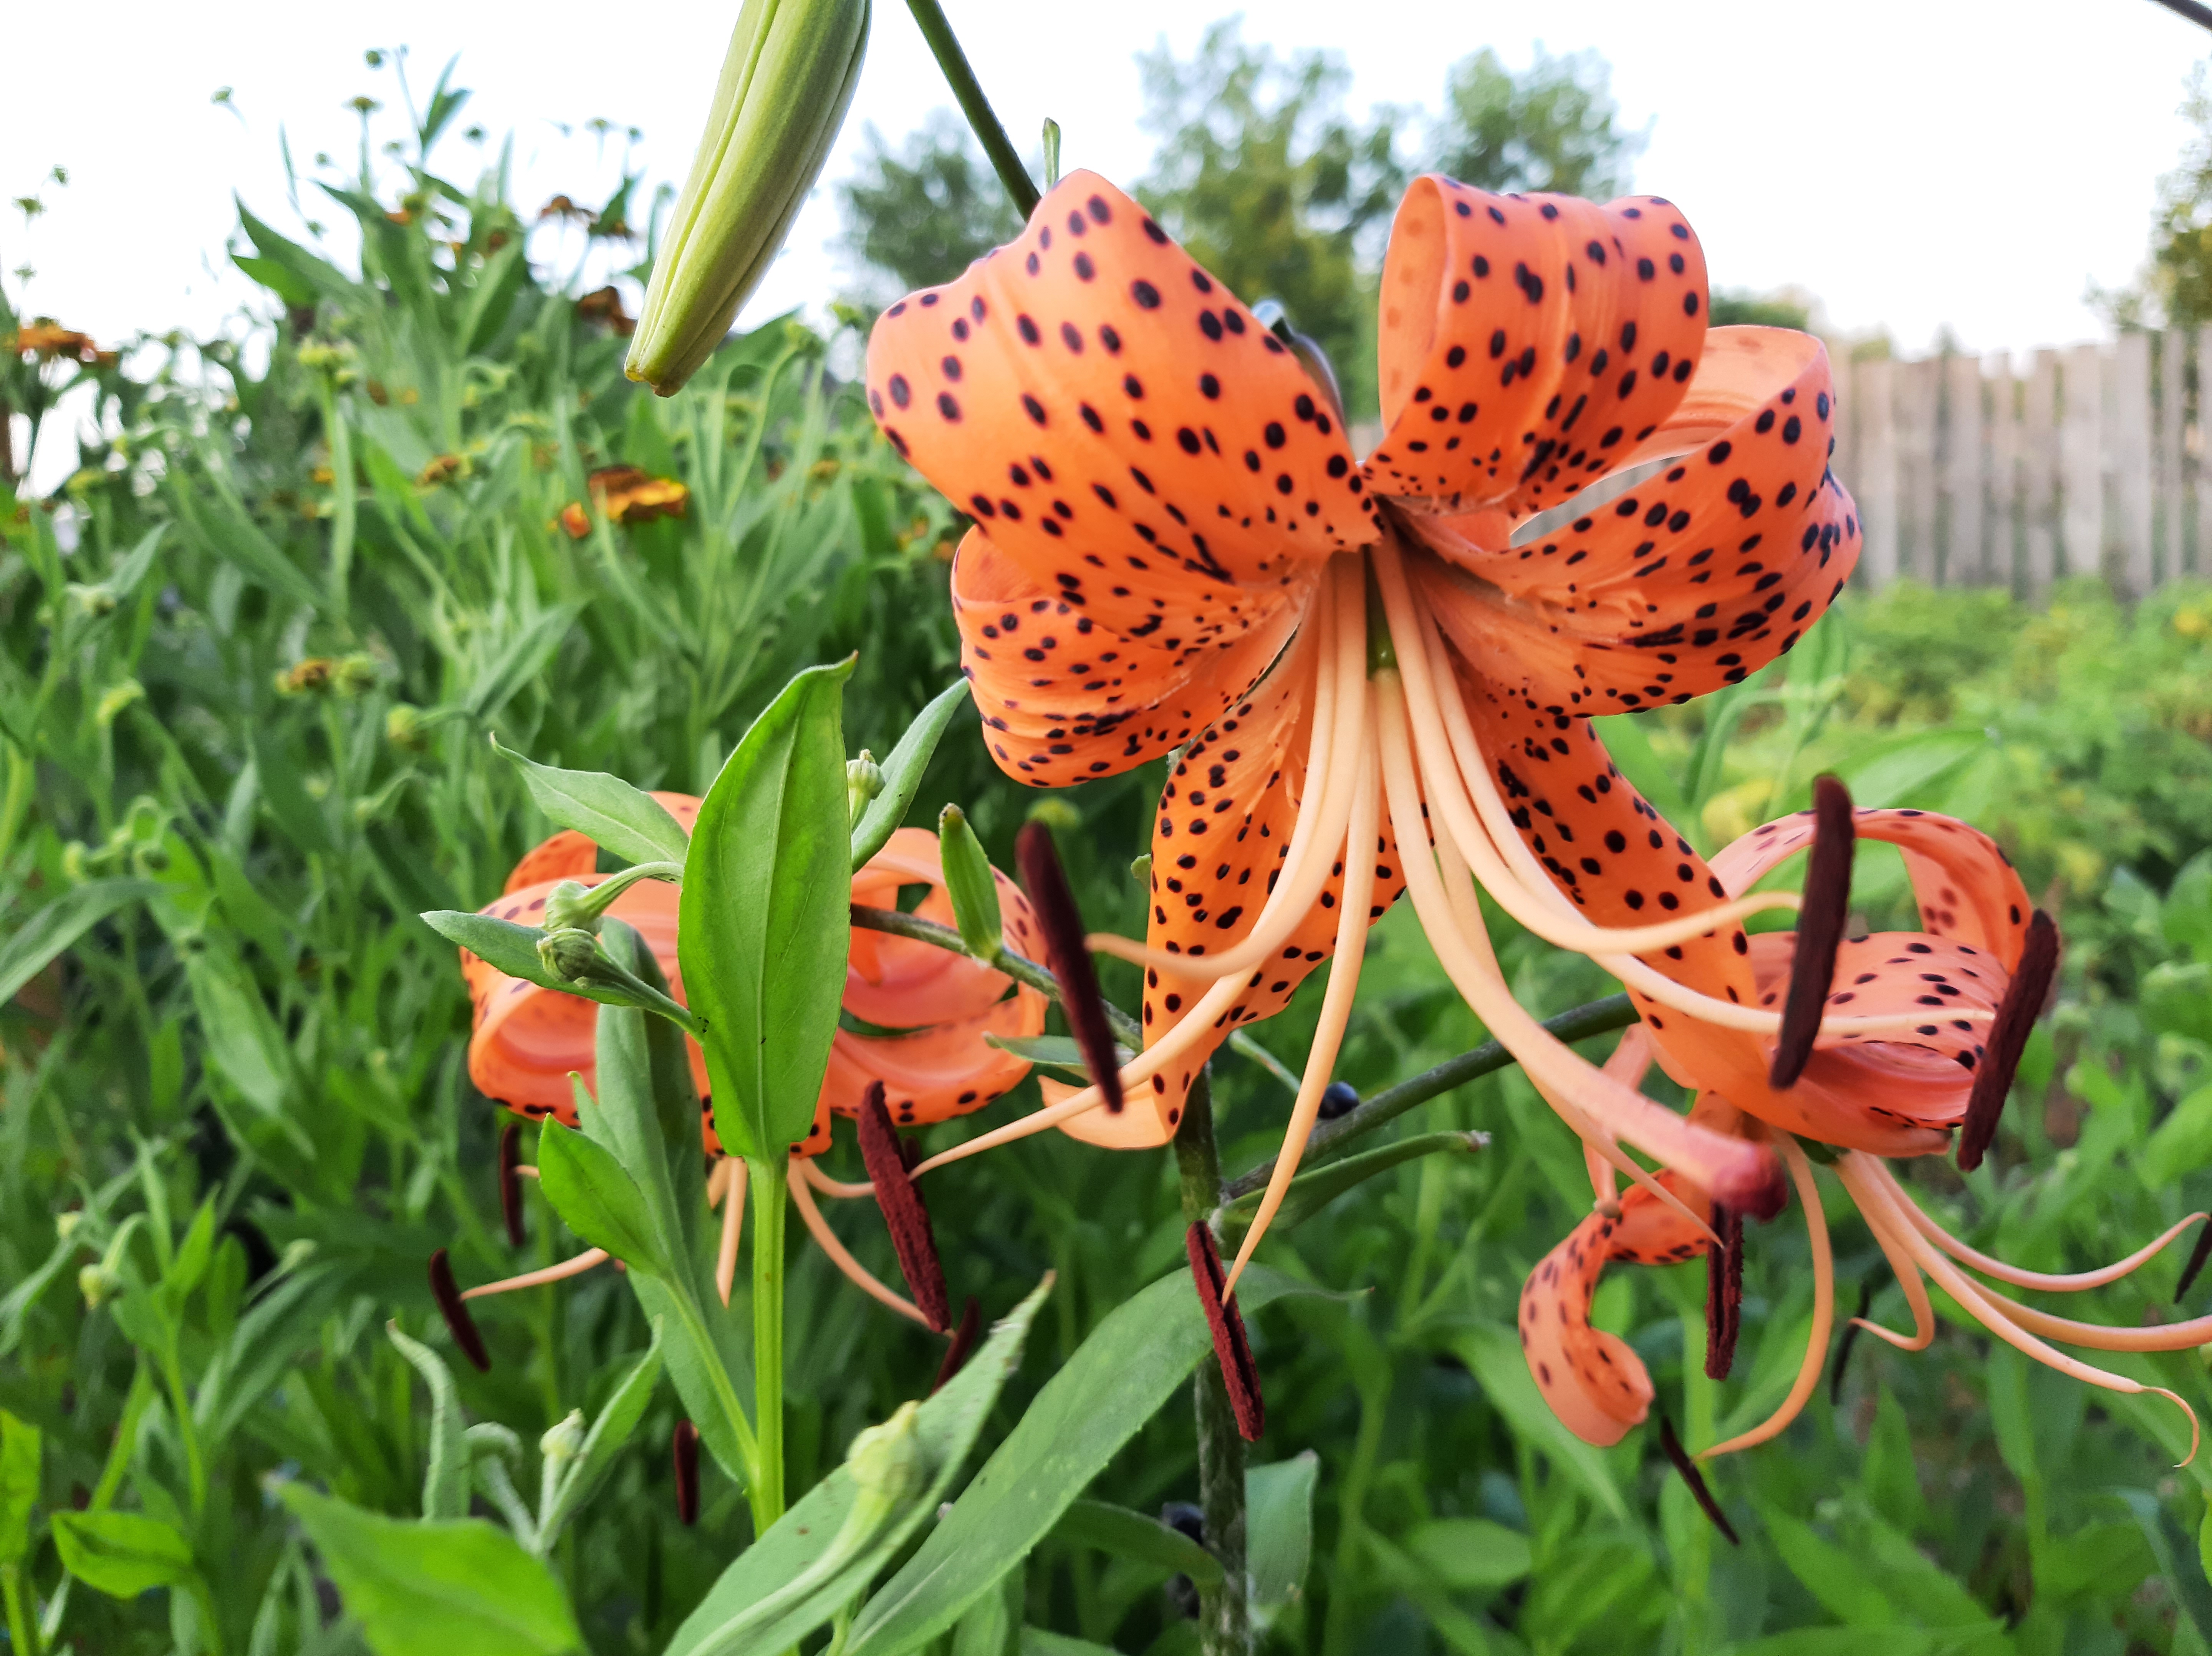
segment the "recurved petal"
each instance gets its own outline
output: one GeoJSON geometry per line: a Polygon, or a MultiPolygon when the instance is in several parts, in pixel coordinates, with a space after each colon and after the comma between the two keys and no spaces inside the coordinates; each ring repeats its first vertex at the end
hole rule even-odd
{"type": "Polygon", "coordinates": [[[835,1036],[821,1096],[831,1111],[851,1117],[859,1112],[871,1083],[881,1082],[893,1123],[902,1128],[929,1124],[981,1108],[1018,1085],[1030,1070],[1028,1061],[986,1043],[987,1033],[1005,1038],[1033,1037],[1043,1032],[1045,997],[1024,988],[983,1012],[901,1036],[877,1037],[842,1030],[835,1036]]]}
{"type": "Polygon", "coordinates": [[[1423,594],[1455,642],[1504,684],[1563,712],[1604,714],[1683,701],[1741,679],[1793,646],[1839,593],[1855,563],[1862,537],[1854,504],[1826,469],[1835,411],[1826,350],[1811,336],[1765,327],[1715,329],[1686,395],[1626,460],[1673,459],[1673,466],[1562,524],[1530,526],[1509,544],[1512,526],[1502,512],[1407,521],[1438,558],[1409,561],[1423,594]]]}
{"type": "Polygon", "coordinates": [[[1604,206],[1563,195],[1497,196],[1430,174],[1410,187],[1395,219],[1382,282],[1377,356],[1385,437],[1364,467],[1371,490],[1401,499],[1414,514],[1494,508],[1514,518],[1556,503],[1618,466],[1674,409],[1695,369],[1706,332],[1705,265],[1698,243],[1678,209],[1657,198],[1626,198],[1604,206]]]}
{"type": "Polygon", "coordinates": [[[1529,1371],[1553,1412],[1577,1436],[1594,1445],[1610,1446],[1645,1418],[1655,1391],[1643,1362],[1625,1342],[1589,1324],[1589,1308],[1616,1230],[1623,1221],[1594,1212],[1538,1265],[1524,1283],[1519,1307],[1519,1336],[1529,1371]]]}
{"type": "MultiPolygon", "coordinates": [[[[885,1028],[911,1029],[982,1014],[1001,1001],[1013,981],[1001,972],[935,945],[855,928],[842,1008],[854,1017],[885,1028]]],[[[951,900],[944,886],[939,840],[929,830],[907,826],[896,831],[881,851],[854,876],[853,901],[867,906],[896,908],[901,886],[927,886],[930,890],[913,911],[921,918],[951,926],[955,922],[951,900]]],[[[1004,941],[1014,953],[1034,960],[1041,948],[1035,917],[1026,898],[1002,873],[994,870],[1004,941]]]]}
{"type": "Polygon", "coordinates": [[[1281,651],[1309,606],[1317,570],[1302,568],[1286,583],[1237,594],[1229,602],[1237,630],[1232,639],[1186,635],[1158,590],[1139,583],[1100,606],[1083,604],[1077,594],[1044,585],[979,528],[966,536],[955,559],[951,585],[955,617],[963,638],[963,669],[983,719],[993,758],[1007,774],[1032,786],[1055,787],[1122,772],[1186,742],[1235,702],[1281,651]],[[1123,630],[1099,612],[1102,609],[1128,619],[1123,630]]]}
{"type": "Polygon", "coordinates": [[[1075,172],[1043,198],[1018,239],[974,264],[957,281],[908,296],[883,314],[871,339],[866,377],[871,406],[890,441],[959,507],[974,514],[1040,583],[1081,597],[1141,581],[1178,608],[1187,634],[1234,637],[1239,588],[1272,585],[1300,564],[1374,539],[1374,514],[1339,424],[1294,356],[1131,199],[1096,174],[1075,172]]]}

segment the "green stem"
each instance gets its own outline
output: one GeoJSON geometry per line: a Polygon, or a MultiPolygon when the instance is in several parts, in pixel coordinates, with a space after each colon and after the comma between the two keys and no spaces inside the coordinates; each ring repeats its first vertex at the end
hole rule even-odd
{"type": "Polygon", "coordinates": [[[755,1361],[755,1427],[757,1446],[752,1488],[749,1493],[757,1537],[765,1533],[784,1512],[784,1342],[785,1242],[788,1163],[781,1158],[747,1159],[754,1220],[752,1272],[755,1361]]]}
{"type": "Polygon", "coordinates": [[[1013,204],[1026,221],[1038,204],[1040,194],[980,86],[939,0],[908,0],[909,6],[939,65],[1013,204]]]}
{"type": "Polygon", "coordinates": [[[3,1596],[11,1649],[32,1656],[36,1656],[43,1648],[34,1637],[22,1595],[19,1567],[14,1561],[0,1565],[0,1598],[3,1596]]]}
{"type": "MultiPolygon", "coordinates": [[[[1511,1066],[1517,1061],[1498,1041],[1491,1040],[1369,1099],[1337,1120],[1319,1125],[1308,1142],[1302,1165],[1310,1169],[1334,1159],[1334,1149],[1464,1082],[1511,1066]]],[[[1620,994],[1577,1008],[1544,1021],[1543,1027],[1563,1042],[1573,1043],[1635,1023],[1638,1016],[1626,994],[1620,994]]],[[[1274,1166],[1272,1159],[1230,1182],[1224,1190],[1224,1200],[1232,1200],[1265,1187],[1274,1166]]]]}
{"type": "MultiPolygon", "coordinates": [[[[1200,1632],[1203,1656],[1248,1656],[1252,1641],[1247,1598],[1246,1449],[1217,1362],[1202,1358],[1193,1380],[1201,1509],[1206,1544],[1223,1566],[1221,1585],[1200,1592],[1200,1632]]],[[[1221,1201],[1222,1190],[1207,1071],[1202,1068],[1188,1093],[1184,1116],[1175,1141],[1185,1224],[1204,1223],[1221,1201]]]]}
{"type": "Polygon", "coordinates": [[[198,1431],[193,1416],[192,1405],[172,1336],[169,1349],[162,1354],[163,1375],[170,1394],[177,1428],[185,1453],[191,1511],[196,1520],[204,1511],[208,1495],[208,1481],[198,1431]]]}

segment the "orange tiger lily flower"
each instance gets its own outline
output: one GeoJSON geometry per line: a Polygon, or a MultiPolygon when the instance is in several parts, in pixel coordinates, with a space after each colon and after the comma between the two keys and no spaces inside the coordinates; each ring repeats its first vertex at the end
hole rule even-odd
{"type": "MultiPolygon", "coordinates": [[[[1919,910],[1921,929],[1849,938],[1837,948],[1829,1004],[1906,1009],[1917,1022],[1870,1036],[1850,1031],[1820,1033],[1799,1082],[1785,1091],[1769,1085],[1765,1042],[1653,1015],[1626,1034],[1608,1068],[1634,1086],[1654,1057],[1677,1080],[1698,1090],[1692,1117],[1777,1148],[1806,1210],[1814,1273],[1814,1316],[1806,1354],[1790,1392],[1767,1422],[1704,1452],[1700,1459],[1753,1446],[1779,1434],[1808,1402],[1824,1364],[1834,1318],[1832,1258],[1821,1201],[1802,1140],[1830,1146],[1835,1170],[1894,1271],[1916,1320],[1909,1337],[1858,1318],[1852,1322],[1905,1349],[1924,1349],[1936,1330],[1924,1278],[1931,1278],[1994,1335],[2058,1371],[2115,1391],[2157,1391],[2189,1413],[2195,1450],[2197,1417],[2179,1396],[2080,1361],[2050,1342],[2112,1350],[2179,1350],[2212,1341],[2212,1318],[2154,1327],[2109,1328],[2053,1317],[1967,1277],[1961,1265],[2015,1288],[2072,1292],[2106,1285],[2141,1266],[2205,1215],[2193,1214],[2125,1259],[2099,1269],[2063,1275],[2024,1270],[1970,1248],[1919,1208],[1887,1166],[1887,1158],[1943,1153],[1960,1128],[1961,1162],[1972,1166],[1990,1137],[2027,1032],[2042,1008],[2057,959],[2056,928],[2030,907],[2018,876],[1995,843],[1962,821],[1917,810],[1859,810],[1847,818],[1854,835],[1899,846],[1919,910]],[[1968,1013],[1996,1014],[1994,1031],[1968,1013]]],[[[1518,1318],[1529,1370],[1556,1415],[1586,1441],[1609,1446],[1645,1418],[1653,1391],[1643,1364],[1623,1342],[1589,1325],[1590,1303],[1606,1263],[1671,1263],[1714,1251],[1715,1205],[1709,1191],[1669,1177],[1679,1206],[1669,1209],[1638,1189],[1616,1199],[1609,1169],[1597,1176],[1598,1207],[1527,1279],[1518,1318]]],[[[1764,825],[1718,854],[1711,869],[1727,892],[1741,892],[1814,838],[1814,812],[1764,825]]],[[[1791,977],[1797,933],[1755,935],[1741,965],[1760,1004],[1774,1002],[1791,977]]],[[[1709,951],[1708,970],[1729,958],[1709,951]]]]}
{"type": "MultiPolygon", "coordinates": [[[[871,1196],[871,1185],[829,1180],[811,1162],[830,1145],[831,1115],[858,1116],[872,1086],[882,1086],[893,1121],[902,1126],[923,1125],[984,1107],[1024,1079],[1030,1062],[987,1039],[1033,1037],[1042,1032],[1047,997],[977,962],[927,944],[854,928],[843,1008],[848,1018],[878,1027],[882,1034],[840,1029],[835,1038],[811,1129],[790,1152],[804,1166],[791,1188],[807,1226],[835,1262],[866,1292],[911,1317],[921,1313],[860,1266],[822,1220],[812,1195],[871,1196]]],[[[477,1011],[469,1056],[471,1078],[483,1093],[520,1114],[577,1125],[571,1073],[593,1088],[597,1003],[504,975],[465,950],[462,963],[477,1011]]],[[[933,832],[902,827],[853,879],[854,904],[896,908],[902,887],[929,886],[915,913],[949,924],[953,917],[933,832]]],[[[597,846],[583,834],[564,830],[531,850],[512,872],[501,897],[482,911],[525,925],[538,922],[554,888],[565,880],[596,886],[597,846]]],[[[626,890],[606,911],[634,926],[653,954],[678,1000],[684,999],[677,948],[678,887],[647,880],[626,890]]],[[[702,1145],[715,1164],[708,1194],[725,1215],[718,1278],[726,1304],[732,1288],[744,1191],[744,1164],[723,1154],[708,1103],[702,1103],[702,1145]]],[[[995,869],[1004,936],[1017,953],[1036,953],[1036,918],[1020,890],[995,869]]],[[[461,1300],[568,1277],[605,1260],[595,1248],[557,1265],[462,1292],[461,1300]]],[[[659,792],[653,795],[690,832],[701,803],[694,796],[659,792]]],[[[687,1039],[695,1082],[706,1099],[707,1075],[698,1044],[687,1039]]]]}
{"type": "MultiPolygon", "coordinates": [[[[1405,889],[1461,991],[1595,1153],[1656,1190],[1631,1145],[1749,1209],[1771,1199],[1779,1175],[1768,1149],[1683,1120],[1574,1056],[1512,1000],[1490,947],[1469,878],[1547,941],[1592,953],[1688,1016],[1772,1035],[1778,1014],[1663,978],[1637,958],[1714,933],[1728,948],[1743,914],[1796,901],[1778,894],[1692,909],[1669,888],[1646,914],[1594,924],[1576,884],[1607,871],[1659,892],[1674,855],[1640,800],[1634,837],[1553,831],[1532,855],[1517,836],[1538,788],[1625,806],[1632,798],[1580,716],[1678,701],[1736,681],[1790,647],[1842,588],[1860,544],[1855,508],[1826,470],[1834,406],[1820,344],[1785,330],[1707,327],[1703,256],[1681,213],[1662,199],[1492,196],[1434,175],[1416,180],[1398,210],[1382,277],[1378,346],[1384,438],[1364,463],[1350,448],[1340,411],[1291,350],[1104,179],[1077,172],[1047,195],[1018,240],[885,312],[870,341],[867,394],[887,440],[975,521],[951,580],[966,672],[1001,769],[1037,787],[1114,774],[1180,749],[1155,825],[1147,940],[1091,939],[1092,946],[1146,965],[1145,1050],[1123,1071],[1127,1117],[1088,1135],[1125,1145],[1164,1143],[1206,1058],[1235,1026],[1273,1014],[1322,959],[1338,959],[1285,1144],[1230,1286],[1278,1207],[1318,1111],[1350,1010],[1366,927],[1405,889]],[[1659,470],[1565,521],[1535,519],[1587,486],[1654,460],[1659,470]]],[[[964,1155],[1028,1130],[1113,1113],[1094,1087],[947,1153],[964,1155]]]]}

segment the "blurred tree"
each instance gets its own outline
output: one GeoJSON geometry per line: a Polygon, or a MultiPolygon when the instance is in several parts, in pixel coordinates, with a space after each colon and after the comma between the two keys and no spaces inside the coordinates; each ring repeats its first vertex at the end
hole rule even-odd
{"type": "Polygon", "coordinates": [[[1765,295],[1739,289],[1714,290],[1710,298],[1709,320],[1711,326],[1755,325],[1802,330],[1810,330],[1813,300],[1799,289],[1785,289],[1765,295]]]}
{"type": "Polygon", "coordinates": [[[1304,51],[1279,59],[1269,48],[1246,44],[1234,19],[1211,27],[1191,61],[1178,61],[1164,46],[1139,57],[1147,100],[1145,124],[1162,139],[1153,169],[1137,192],[1189,252],[1249,303],[1273,296],[1284,305],[1294,326],[1319,342],[1333,359],[1354,417],[1373,409],[1371,268],[1380,247],[1365,232],[1385,224],[1407,176],[1394,152],[1399,111],[1379,107],[1364,125],[1341,109],[1350,74],[1336,54],[1304,51]]]}
{"type": "Polygon", "coordinates": [[[1492,192],[1555,192],[1601,201],[1627,192],[1633,161],[1648,140],[1648,131],[1625,131],[1609,90],[1609,68],[1594,50],[1554,56],[1538,46],[1529,69],[1517,76],[1487,46],[1455,65],[1447,79],[1444,114],[1429,137],[1431,166],[1463,182],[1492,192]]]}
{"type": "Polygon", "coordinates": [[[893,153],[872,125],[865,130],[869,152],[853,177],[836,186],[844,226],[841,243],[877,291],[860,295],[888,301],[898,293],[951,280],[986,252],[1014,236],[1021,221],[960,116],[947,108],[937,111],[893,153]]]}
{"type": "MultiPolygon", "coordinates": [[[[2177,168],[2160,180],[2159,212],[2154,223],[2148,284],[2169,326],[2192,328],[2212,320],[2212,88],[2208,88],[2205,65],[2199,65],[2192,75],[2182,111],[2193,130],[2177,168]]],[[[2121,321],[2140,321],[2142,317],[2122,315],[2123,305],[2112,307],[2121,321]]]]}

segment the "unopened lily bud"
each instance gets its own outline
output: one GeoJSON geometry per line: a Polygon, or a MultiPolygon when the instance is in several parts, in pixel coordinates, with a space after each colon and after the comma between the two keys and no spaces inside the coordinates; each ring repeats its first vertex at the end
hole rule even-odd
{"type": "Polygon", "coordinates": [[[418,748],[423,745],[426,732],[422,709],[411,704],[402,703],[392,706],[387,712],[386,721],[386,737],[393,746],[410,749],[418,748]]]}
{"type": "Polygon", "coordinates": [[[890,1504],[904,1501],[921,1489],[927,1469],[917,1428],[918,1403],[910,1399],[880,1425],[864,1429],[855,1436],[848,1450],[847,1470],[861,1495],[890,1504]]]}
{"type": "Polygon", "coordinates": [[[122,1286],[122,1280],[118,1273],[101,1262],[85,1265],[78,1273],[78,1286],[88,1310],[96,1310],[122,1286]]]}
{"type": "Polygon", "coordinates": [[[591,888],[574,880],[562,880],[547,897],[544,911],[544,927],[550,934],[574,929],[594,935],[598,934],[601,916],[599,906],[590,903],[591,888]]]}
{"type": "Polygon", "coordinates": [[[960,935],[970,954],[981,961],[996,962],[1003,947],[1002,918],[994,873],[980,843],[958,807],[948,804],[941,813],[939,831],[943,876],[960,935]]]}
{"type": "Polygon", "coordinates": [[[82,1221],[84,1215],[82,1209],[71,1209],[58,1215],[55,1221],[55,1227],[58,1240],[66,1242],[71,1239],[82,1221]]]}
{"type": "Polygon", "coordinates": [[[580,1452],[586,1435],[585,1416],[580,1409],[572,1409],[569,1414],[543,1434],[539,1441],[540,1455],[549,1463],[566,1463],[580,1452]]]}
{"type": "Polygon", "coordinates": [[[849,105],[862,63],[870,16],[870,0],[745,0],[734,29],[704,133],[657,255],[624,372],[665,396],[678,389],[720,342],[742,304],[764,274],[822,168],[849,105]]]}
{"type": "Polygon", "coordinates": [[[884,783],[883,773],[868,750],[863,749],[857,758],[848,762],[848,819],[856,822],[867,804],[882,793],[884,783]]]}
{"type": "Polygon", "coordinates": [[[571,928],[548,931],[537,944],[539,959],[550,975],[564,981],[581,981],[592,975],[599,961],[599,947],[596,936],[588,930],[571,928]]]}

